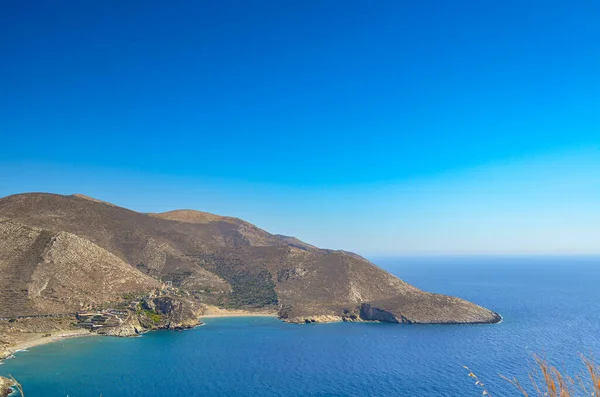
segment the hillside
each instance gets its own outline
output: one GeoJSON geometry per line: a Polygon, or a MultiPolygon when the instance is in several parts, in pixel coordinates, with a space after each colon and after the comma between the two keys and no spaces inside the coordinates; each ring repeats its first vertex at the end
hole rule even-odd
{"type": "Polygon", "coordinates": [[[345,252],[320,249],[292,237],[271,234],[243,220],[190,210],[180,210],[157,214],[139,213],[81,195],[65,196],[52,194],[32,193],[0,198],[0,271],[4,275],[0,281],[0,317],[55,313],[68,313],[120,301],[161,288],[167,280],[194,302],[228,308],[259,309],[274,308],[285,321],[300,322],[371,320],[412,323],[496,323],[500,318],[496,313],[461,299],[424,292],[391,275],[358,255],[345,252]]]}

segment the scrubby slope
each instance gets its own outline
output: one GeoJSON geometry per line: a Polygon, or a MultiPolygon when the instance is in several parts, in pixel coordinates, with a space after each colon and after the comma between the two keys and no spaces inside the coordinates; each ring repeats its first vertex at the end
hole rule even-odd
{"type": "MultiPolygon", "coordinates": [[[[12,310],[55,310],[70,298],[68,285],[80,283],[67,272],[81,262],[82,274],[93,274],[98,283],[89,295],[95,302],[114,298],[115,294],[131,289],[153,288],[159,281],[168,281],[192,293],[198,301],[226,307],[256,308],[272,306],[278,308],[281,317],[290,321],[371,320],[434,323],[495,322],[500,318],[491,311],[460,299],[423,292],[379,268],[360,256],[351,253],[319,249],[292,237],[271,234],[245,221],[191,210],[181,210],[158,214],[142,214],[83,196],[64,196],[49,194],[21,194],[0,199],[0,217],[15,225],[0,234],[0,244],[16,248],[0,254],[0,265],[9,271],[14,282],[0,284],[13,298],[12,310]],[[54,298],[61,304],[43,306],[32,298],[37,290],[45,291],[48,287],[42,288],[47,279],[55,292],[54,298]],[[132,277],[138,280],[138,285],[131,282],[132,277]]],[[[84,289],[92,286],[80,284],[84,289]]]]}
{"type": "Polygon", "coordinates": [[[100,303],[122,300],[124,295],[132,293],[142,293],[162,285],[159,281],[142,273],[124,262],[119,258],[88,240],[66,232],[54,232],[5,220],[0,222],[0,271],[2,275],[0,282],[0,317],[74,312],[100,303]]]}

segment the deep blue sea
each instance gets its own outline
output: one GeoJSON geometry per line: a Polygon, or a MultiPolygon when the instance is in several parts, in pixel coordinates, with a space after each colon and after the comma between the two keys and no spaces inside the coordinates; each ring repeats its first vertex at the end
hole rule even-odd
{"type": "Polygon", "coordinates": [[[354,323],[291,325],[266,317],[206,319],[206,326],[183,332],[153,332],[138,338],[119,338],[97,337],[73,339],[33,348],[0,366],[0,375],[12,374],[24,384],[27,397],[165,396],[480,396],[481,392],[462,366],[467,365],[485,382],[492,396],[514,396],[519,395],[499,374],[526,380],[533,353],[543,354],[561,368],[565,366],[573,373],[581,370],[579,353],[600,353],[600,258],[517,258],[452,258],[402,258],[374,260],[377,264],[424,290],[460,296],[499,312],[505,320],[498,325],[406,325],[354,323]]]}

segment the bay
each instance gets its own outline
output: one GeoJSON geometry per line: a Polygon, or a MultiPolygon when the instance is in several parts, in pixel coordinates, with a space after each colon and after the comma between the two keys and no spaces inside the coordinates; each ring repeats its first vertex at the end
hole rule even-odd
{"type": "Polygon", "coordinates": [[[404,325],[365,323],[348,323],[293,325],[268,317],[208,318],[203,326],[184,332],[161,331],[149,333],[137,338],[96,337],[72,339],[33,348],[0,366],[0,375],[12,374],[23,383],[27,397],[152,396],[477,396],[482,394],[463,367],[467,366],[482,379],[493,396],[513,396],[520,395],[498,375],[515,376],[525,382],[533,353],[544,355],[553,363],[574,373],[581,369],[579,354],[600,354],[600,257],[421,257],[417,258],[378,258],[374,262],[423,290],[459,296],[497,311],[504,317],[502,323],[493,325],[404,325]]]}

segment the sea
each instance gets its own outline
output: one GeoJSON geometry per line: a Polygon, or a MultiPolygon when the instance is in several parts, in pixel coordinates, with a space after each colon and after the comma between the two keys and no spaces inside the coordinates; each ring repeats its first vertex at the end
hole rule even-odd
{"type": "Polygon", "coordinates": [[[135,338],[95,337],[69,339],[20,352],[0,366],[0,375],[12,374],[23,384],[26,397],[246,396],[481,396],[486,392],[492,396],[517,396],[522,395],[503,377],[516,378],[526,385],[537,354],[572,376],[583,370],[580,354],[591,357],[600,355],[600,257],[407,257],[374,259],[375,263],[421,289],[465,298],[501,313],[503,322],[493,325],[406,325],[375,323],[345,323],[292,325],[267,317],[208,318],[204,325],[188,331],[157,331],[135,338]]]}

